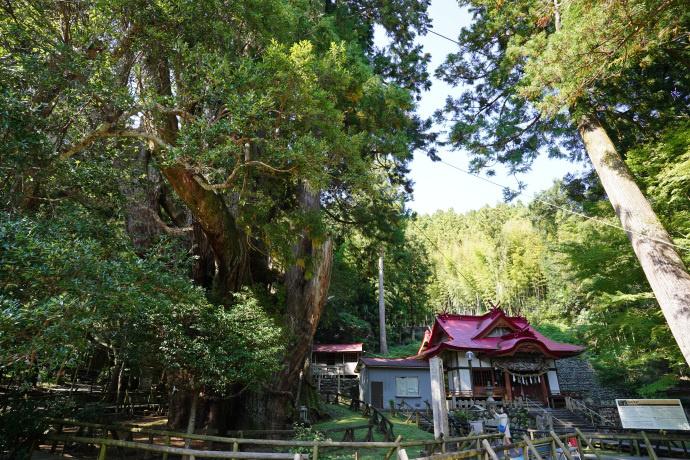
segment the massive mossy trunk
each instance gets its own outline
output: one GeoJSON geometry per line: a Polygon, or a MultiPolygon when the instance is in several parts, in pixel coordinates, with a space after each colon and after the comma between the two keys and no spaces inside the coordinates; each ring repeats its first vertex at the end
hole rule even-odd
{"type": "Polygon", "coordinates": [[[637,185],[627,166],[618,153],[596,115],[588,113],[581,118],[579,131],[589,156],[612,205],[623,226],[673,334],[686,360],[690,365],[690,275],[680,257],[672,245],[671,239],[637,185]]]}
{"type": "MultiPolygon", "coordinates": [[[[199,173],[182,162],[160,166],[160,172],[191,213],[190,247],[199,258],[192,268],[192,276],[197,284],[210,288],[212,301],[231,307],[233,300],[232,294],[240,290],[246,281],[249,253],[246,235],[240,230],[230,208],[221,194],[208,188],[204,179],[199,173]]],[[[168,427],[172,429],[182,428],[192,417],[198,425],[222,425],[222,421],[212,416],[209,420],[198,419],[188,411],[199,392],[186,375],[172,375],[168,380],[170,399],[170,416],[168,427]],[[172,387],[177,388],[178,392],[172,392],[172,387]]],[[[161,50],[152,49],[145,61],[145,66],[148,84],[160,96],[173,97],[170,65],[161,50]]],[[[148,122],[155,126],[157,136],[171,146],[176,144],[179,129],[177,116],[169,113],[162,113],[148,122]]],[[[212,400],[201,404],[208,405],[225,404],[225,400],[212,400]]],[[[216,414],[225,412],[222,407],[209,409],[208,414],[216,414]]],[[[155,156],[157,146],[150,144],[155,156]]]]}
{"type": "MultiPolygon", "coordinates": [[[[286,273],[285,278],[287,292],[286,307],[287,311],[286,318],[292,340],[282,361],[282,369],[276,377],[275,385],[269,390],[265,424],[267,428],[274,429],[282,427],[286,422],[287,409],[299,395],[294,394],[300,374],[303,370],[304,362],[323,310],[331,277],[333,244],[330,236],[320,245],[315,244],[308,234],[304,232],[299,242],[294,248],[296,258],[308,261],[306,268],[297,264],[286,273]]],[[[309,188],[308,184],[302,183],[300,187],[300,207],[303,212],[318,212],[320,208],[320,195],[309,188]]]]}
{"type": "Polygon", "coordinates": [[[204,180],[180,163],[163,168],[162,172],[178,195],[191,210],[198,222],[215,257],[216,265],[216,271],[213,283],[213,289],[216,299],[227,303],[231,293],[239,291],[244,284],[248,266],[248,258],[249,254],[246,235],[238,228],[236,221],[223,197],[214,191],[204,188],[204,180]]]}

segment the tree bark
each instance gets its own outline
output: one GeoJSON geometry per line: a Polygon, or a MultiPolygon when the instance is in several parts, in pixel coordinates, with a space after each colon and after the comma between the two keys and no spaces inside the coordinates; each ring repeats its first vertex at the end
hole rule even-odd
{"type": "MultiPolygon", "coordinates": [[[[188,167],[182,161],[166,166],[161,164],[160,171],[177,195],[185,204],[196,220],[193,224],[190,244],[197,243],[194,253],[202,258],[191,268],[194,281],[204,286],[211,285],[211,301],[230,307],[234,300],[231,294],[240,290],[245,283],[248,266],[248,249],[247,236],[239,228],[235,218],[222,195],[204,187],[204,178],[195,170],[188,167]],[[209,254],[212,250],[214,263],[209,263],[209,254]]],[[[173,98],[170,64],[161,50],[151,49],[145,60],[147,83],[158,95],[173,98]]],[[[194,389],[195,393],[190,395],[185,387],[191,387],[188,376],[178,375],[170,380],[177,383],[180,391],[177,395],[170,393],[170,415],[168,423],[169,429],[182,427],[188,401],[192,398],[190,404],[198,404],[198,389],[194,389]]],[[[148,121],[155,127],[156,135],[172,146],[176,145],[179,128],[177,117],[172,114],[159,114],[148,121]]],[[[155,145],[150,145],[155,156],[155,145]]]]}
{"type": "Polygon", "coordinates": [[[379,262],[379,309],[380,331],[380,350],[381,354],[387,355],[388,353],[386,331],[385,300],[384,297],[384,280],[383,261],[384,263],[383,254],[383,244],[380,245],[379,262]]]}
{"type": "Polygon", "coordinates": [[[127,198],[125,222],[127,231],[137,254],[141,257],[146,257],[149,250],[163,231],[155,216],[160,220],[160,203],[165,188],[159,171],[150,165],[150,152],[145,145],[139,145],[125,161],[117,161],[116,168],[125,171],[131,171],[127,178],[118,180],[119,189],[127,198]]]}
{"type": "MultiPolygon", "coordinates": [[[[307,269],[295,264],[285,275],[287,294],[286,304],[288,328],[294,339],[287,349],[282,362],[282,369],[276,377],[275,385],[270,389],[266,413],[266,425],[270,430],[284,426],[287,409],[294,397],[292,393],[297,386],[297,381],[318,324],[326,299],[331,276],[333,243],[329,236],[321,245],[316,246],[305,231],[299,242],[293,249],[297,259],[312,260],[307,269]],[[307,270],[312,274],[307,276],[307,270]]],[[[305,182],[300,187],[300,209],[305,212],[320,211],[320,194],[311,190],[305,182]]]]}
{"type": "Polygon", "coordinates": [[[579,131],[589,156],[601,182],[628,237],[678,345],[688,364],[690,364],[690,276],[681,258],[671,244],[671,239],[637,185],[627,166],[616,150],[612,142],[595,114],[586,114],[581,119],[579,131]]]}
{"type": "Polygon", "coordinates": [[[236,222],[222,196],[211,190],[206,189],[198,182],[204,180],[179,163],[162,168],[162,172],[178,195],[190,209],[198,221],[206,236],[207,240],[215,255],[217,271],[214,281],[214,292],[219,300],[227,298],[229,293],[239,291],[243,285],[247,271],[248,253],[247,237],[237,226],[236,222]]]}
{"type": "MultiPolygon", "coordinates": [[[[198,221],[214,254],[217,268],[213,282],[214,300],[228,304],[230,293],[239,291],[244,283],[248,264],[248,247],[246,235],[238,228],[234,217],[222,196],[214,191],[203,188],[204,179],[196,171],[189,169],[181,163],[176,163],[169,166],[161,166],[161,172],[198,221]]],[[[172,97],[172,84],[170,67],[166,59],[153,51],[146,61],[146,69],[149,80],[159,95],[172,97]]],[[[176,141],[178,130],[178,121],[174,114],[165,114],[152,121],[159,137],[174,145],[176,141]]]]}

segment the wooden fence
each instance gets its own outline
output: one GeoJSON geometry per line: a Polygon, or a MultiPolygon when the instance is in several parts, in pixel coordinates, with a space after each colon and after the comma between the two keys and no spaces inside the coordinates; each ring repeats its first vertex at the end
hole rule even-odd
{"type": "Polygon", "coordinates": [[[384,415],[382,411],[370,404],[355,398],[338,393],[325,392],[323,395],[327,404],[333,404],[337,405],[342,403],[349,406],[350,410],[357,411],[363,408],[362,417],[369,417],[369,423],[377,427],[377,432],[383,434],[386,442],[394,438],[394,424],[384,415]],[[330,396],[333,396],[332,401],[330,396]]]}
{"type": "MultiPolygon", "coordinates": [[[[400,435],[393,441],[376,442],[294,441],[237,437],[223,437],[114,425],[106,425],[66,420],[56,420],[56,432],[46,434],[34,442],[34,446],[51,441],[50,453],[56,453],[61,443],[63,451],[66,444],[90,445],[98,447],[98,460],[119,457],[126,460],[128,451],[143,453],[143,458],[150,458],[153,453],[162,454],[162,459],[167,460],[170,454],[189,456],[190,460],[204,458],[253,459],[264,458],[268,459],[307,458],[318,460],[319,450],[343,448],[350,452],[365,448],[378,448],[387,449],[387,453],[382,458],[387,459],[407,448],[416,448],[431,453],[437,450],[445,451],[448,443],[474,444],[488,440],[494,442],[501,437],[497,434],[435,441],[430,440],[404,441],[400,435]],[[188,441],[202,441],[206,449],[194,449],[170,446],[173,440],[180,442],[188,441]],[[285,451],[295,448],[309,449],[311,453],[298,455],[276,451],[285,451]],[[64,431],[70,428],[85,428],[86,436],[78,436],[64,431]],[[268,452],[242,452],[248,446],[262,446],[268,452]],[[133,434],[149,438],[146,442],[134,441],[133,434]]],[[[249,435],[257,432],[244,432],[249,435]]],[[[269,432],[258,432],[265,435],[269,432]]],[[[364,427],[358,426],[351,429],[364,427]]]]}
{"type": "Polygon", "coordinates": [[[135,413],[151,413],[164,414],[167,410],[168,394],[154,391],[131,391],[127,390],[120,393],[99,391],[72,391],[68,389],[53,390],[47,391],[31,391],[17,396],[10,392],[0,392],[0,404],[10,405],[19,397],[23,400],[30,400],[42,403],[55,402],[71,403],[77,407],[98,407],[106,412],[122,413],[131,415],[135,413]]]}
{"type": "MultiPolygon", "coordinates": [[[[690,441],[690,436],[683,433],[655,433],[635,432],[608,427],[601,431],[584,433],[579,431],[558,434],[552,431],[514,430],[516,441],[520,433],[524,433],[523,440],[502,446],[500,433],[471,433],[467,436],[436,440],[403,441],[401,436],[394,438],[393,423],[378,409],[360,400],[337,393],[326,395],[327,403],[348,404],[351,409],[363,408],[363,417],[369,417],[369,423],[330,430],[330,434],[344,432],[343,441],[294,441],[260,438],[268,436],[294,436],[294,430],[272,431],[234,431],[222,436],[213,435],[212,431],[191,434],[146,428],[78,422],[70,420],[53,420],[54,431],[46,434],[38,441],[51,442],[50,451],[54,453],[62,442],[63,449],[67,443],[97,446],[99,460],[115,455],[124,460],[127,452],[140,452],[145,460],[157,453],[165,460],[172,454],[185,456],[191,460],[199,458],[283,458],[287,459],[306,458],[318,460],[320,450],[346,449],[352,452],[364,448],[380,448],[386,450],[385,460],[396,454],[399,459],[407,459],[407,450],[418,449],[424,459],[452,459],[473,458],[477,460],[497,460],[497,453],[518,448],[523,450],[525,460],[544,460],[545,448],[551,460],[575,460],[567,447],[569,438],[576,438],[580,454],[591,453],[601,460],[600,450],[613,450],[635,456],[647,456],[653,460],[657,460],[657,453],[668,457],[689,457],[687,445],[690,441]],[[385,436],[384,442],[372,442],[374,428],[385,436]],[[355,441],[355,431],[367,429],[367,433],[362,442],[355,441]],[[242,452],[249,446],[259,446],[268,452],[242,452]],[[173,442],[179,445],[195,441],[195,448],[174,447],[173,442]],[[297,449],[310,454],[295,454],[287,451],[297,449]],[[134,441],[136,435],[140,440],[134,441]]],[[[401,405],[397,411],[407,412],[407,423],[414,416],[424,415],[421,411],[401,405]]]]}
{"type": "MultiPolygon", "coordinates": [[[[423,451],[421,459],[447,460],[454,459],[498,460],[498,455],[507,450],[522,449],[524,460],[575,460],[588,452],[602,460],[601,449],[627,451],[630,455],[647,457],[656,460],[660,454],[666,457],[688,457],[687,445],[690,441],[690,435],[675,433],[605,433],[601,432],[585,433],[577,429],[573,432],[561,434],[532,430],[524,435],[522,441],[509,444],[501,444],[502,435],[497,433],[476,435],[433,441],[429,440],[405,441],[399,436],[395,441],[381,442],[288,441],[270,439],[255,439],[240,437],[223,437],[111,425],[105,425],[59,420],[61,427],[81,427],[91,429],[89,436],[81,436],[57,432],[43,435],[42,442],[53,442],[51,452],[55,451],[59,444],[71,443],[98,446],[98,460],[104,460],[117,452],[117,456],[124,459],[128,451],[142,452],[144,460],[154,453],[161,454],[164,460],[171,454],[188,456],[190,460],[205,458],[251,459],[305,459],[318,460],[319,452],[328,449],[343,448],[350,452],[363,448],[379,448],[388,449],[383,459],[388,459],[395,453],[399,459],[407,459],[407,450],[423,451]],[[170,445],[172,439],[202,441],[207,449],[174,447],[170,445]],[[268,452],[242,452],[248,445],[264,447],[268,452]],[[130,439],[133,433],[149,437],[147,442],[136,442],[130,439]],[[574,437],[579,451],[571,453],[567,442],[574,437]],[[310,453],[296,454],[284,451],[300,447],[310,453]],[[118,433],[124,434],[128,439],[119,439],[118,433]],[[434,455],[437,450],[442,453],[434,455]]],[[[360,425],[349,429],[369,429],[371,425],[360,425]]]]}

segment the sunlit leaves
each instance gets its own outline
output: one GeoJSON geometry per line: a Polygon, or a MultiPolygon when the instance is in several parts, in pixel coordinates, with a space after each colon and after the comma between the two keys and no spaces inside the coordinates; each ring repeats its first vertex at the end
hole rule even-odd
{"type": "Polygon", "coordinates": [[[3,281],[0,290],[0,372],[20,378],[50,376],[60,366],[75,367],[101,347],[113,347],[119,351],[132,368],[154,365],[193,373],[200,383],[213,384],[220,392],[232,384],[253,384],[264,379],[276,367],[281,331],[263,311],[249,292],[238,295],[236,308],[231,309],[210,305],[203,292],[187,279],[183,255],[175,253],[174,247],[162,242],[158,253],[152,252],[148,259],[140,259],[128,247],[121,228],[114,222],[93,223],[79,208],[60,206],[60,217],[40,222],[26,218],[5,218],[0,221],[0,277],[3,281]]]}

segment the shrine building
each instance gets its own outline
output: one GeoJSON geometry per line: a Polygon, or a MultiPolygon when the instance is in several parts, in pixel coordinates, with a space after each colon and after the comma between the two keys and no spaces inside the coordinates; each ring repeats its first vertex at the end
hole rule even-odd
{"type": "Polygon", "coordinates": [[[429,359],[437,355],[442,359],[446,376],[446,388],[449,397],[479,399],[490,397],[511,400],[518,397],[525,397],[551,405],[554,399],[562,399],[555,363],[558,359],[575,356],[584,352],[586,348],[552,341],[536,331],[523,316],[508,316],[498,305],[482,316],[443,314],[439,315],[430,331],[426,333],[418,355],[406,359],[429,359]]]}

